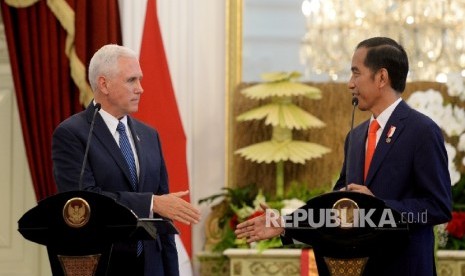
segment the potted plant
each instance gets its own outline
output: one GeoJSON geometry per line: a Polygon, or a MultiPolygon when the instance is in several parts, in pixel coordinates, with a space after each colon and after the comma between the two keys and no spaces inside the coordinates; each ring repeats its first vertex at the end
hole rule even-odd
{"type": "Polygon", "coordinates": [[[288,161],[297,164],[304,164],[306,161],[318,158],[331,151],[330,149],[321,145],[305,141],[301,141],[293,140],[293,131],[297,130],[301,131],[313,128],[321,128],[326,125],[313,115],[293,103],[293,99],[297,97],[306,97],[313,100],[317,100],[321,98],[321,92],[318,88],[301,83],[295,81],[302,75],[297,72],[279,72],[275,73],[266,73],[262,74],[263,83],[257,84],[241,91],[247,97],[254,100],[268,99],[269,101],[263,105],[248,111],[236,117],[238,121],[260,120],[264,120],[264,125],[272,125],[272,136],[270,140],[261,142],[238,149],[235,153],[240,155],[249,161],[260,163],[274,163],[276,166],[276,198],[282,199],[284,194],[284,162],[288,161]]]}

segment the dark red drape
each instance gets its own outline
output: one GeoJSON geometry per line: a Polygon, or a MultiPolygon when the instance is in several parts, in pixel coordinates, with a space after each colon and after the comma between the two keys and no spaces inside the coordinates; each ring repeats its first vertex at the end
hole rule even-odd
{"type": "MultiPolygon", "coordinates": [[[[3,18],[20,117],[27,157],[37,200],[39,200],[56,193],[56,186],[53,178],[51,154],[51,139],[54,129],[60,122],[74,113],[82,110],[82,106],[79,102],[79,91],[70,73],[70,61],[65,52],[65,43],[68,34],[47,5],[47,1],[40,1],[30,7],[22,8],[11,7],[1,0],[1,9],[3,18]]],[[[68,2],[75,14],[75,39],[76,53],[86,67],[93,52],[101,46],[107,43],[121,43],[121,38],[117,0],[77,0],[68,2]]]]}

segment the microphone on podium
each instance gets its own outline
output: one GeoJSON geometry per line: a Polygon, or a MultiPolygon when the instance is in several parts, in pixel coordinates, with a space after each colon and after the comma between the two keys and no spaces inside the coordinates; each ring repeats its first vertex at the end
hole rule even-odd
{"type": "Polygon", "coordinates": [[[101,104],[100,103],[96,103],[94,107],[94,111],[88,136],[83,160],[80,174],[79,181],[79,191],[83,190],[82,189],[82,185],[84,172],[86,166],[88,153],[92,136],[95,122],[96,115],[101,108],[101,104]]]}
{"type": "Polygon", "coordinates": [[[352,99],[352,104],[353,108],[352,113],[351,125],[349,134],[348,139],[348,145],[346,157],[346,173],[345,190],[348,191],[348,185],[350,162],[350,155],[352,144],[352,134],[354,126],[354,116],[356,107],[358,104],[358,98],[354,96],[352,99]]]}

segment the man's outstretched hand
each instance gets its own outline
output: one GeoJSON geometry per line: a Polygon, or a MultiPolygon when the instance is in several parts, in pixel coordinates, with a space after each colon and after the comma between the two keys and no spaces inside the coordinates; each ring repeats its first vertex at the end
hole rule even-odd
{"type": "Polygon", "coordinates": [[[153,196],[153,212],[159,214],[160,216],[168,218],[189,225],[192,223],[198,223],[200,219],[200,211],[195,207],[191,204],[183,199],[181,198],[187,195],[190,191],[185,191],[167,194],[161,195],[157,195],[153,196]]]}
{"type": "MultiPolygon", "coordinates": [[[[264,214],[254,218],[241,223],[237,225],[235,232],[237,238],[245,238],[248,243],[267,239],[278,236],[284,231],[284,228],[280,226],[274,225],[271,222],[269,226],[266,223],[266,210],[269,207],[264,204],[260,204],[261,208],[264,210],[264,214]]],[[[277,220],[281,222],[281,219],[277,220]]]]}

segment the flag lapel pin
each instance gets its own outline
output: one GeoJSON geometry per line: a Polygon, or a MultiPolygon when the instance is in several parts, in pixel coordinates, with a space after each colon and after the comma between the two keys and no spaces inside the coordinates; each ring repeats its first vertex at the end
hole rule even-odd
{"type": "Polygon", "coordinates": [[[386,143],[390,143],[392,140],[392,136],[394,135],[396,128],[395,126],[391,126],[387,134],[386,143]]]}

